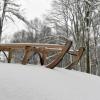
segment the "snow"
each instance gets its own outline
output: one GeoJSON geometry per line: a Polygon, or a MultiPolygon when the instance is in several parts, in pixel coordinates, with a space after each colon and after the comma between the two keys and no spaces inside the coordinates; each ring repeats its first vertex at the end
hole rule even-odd
{"type": "Polygon", "coordinates": [[[43,67],[45,66],[30,65],[12,64],[6,64],[0,63],[0,100],[100,100],[100,79],[98,76],[90,75],[85,73],[79,72],[72,70],[68,70],[61,68],[50,69],[43,67]]]}

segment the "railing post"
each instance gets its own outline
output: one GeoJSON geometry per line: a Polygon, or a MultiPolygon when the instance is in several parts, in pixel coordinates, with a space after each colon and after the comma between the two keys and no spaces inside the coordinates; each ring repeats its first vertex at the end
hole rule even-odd
{"type": "Polygon", "coordinates": [[[12,50],[11,48],[8,52],[8,63],[11,63],[12,55],[12,50]]]}

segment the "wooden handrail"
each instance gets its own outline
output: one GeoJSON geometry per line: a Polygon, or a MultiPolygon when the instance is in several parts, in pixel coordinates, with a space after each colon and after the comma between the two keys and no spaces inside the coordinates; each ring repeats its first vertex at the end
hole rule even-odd
{"type": "Polygon", "coordinates": [[[63,48],[65,46],[57,44],[53,44],[41,43],[11,43],[9,44],[0,44],[0,50],[3,48],[8,48],[6,49],[13,48],[25,48],[27,46],[40,47],[54,48],[56,47],[57,48],[63,48]]]}

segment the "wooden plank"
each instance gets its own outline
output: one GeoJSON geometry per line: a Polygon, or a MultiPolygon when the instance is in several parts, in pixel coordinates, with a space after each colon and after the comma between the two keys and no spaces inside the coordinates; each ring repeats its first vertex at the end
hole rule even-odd
{"type": "Polygon", "coordinates": [[[22,63],[23,65],[24,63],[24,65],[28,63],[29,58],[32,54],[33,50],[32,52],[32,47],[30,46],[26,46],[25,49],[24,57],[22,63]]]}
{"type": "Polygon", "coordinates": [[[68,66],[67,64],[67,67],[64,68],[68,69],[72,69],[75,65],[77,65],[83,54],[85,50],[85,48],[84,47],[80,47],[78,51],[74,51],[75,55],[73,55],[73,59],[74,57],[72,64],[71,62],[68,66]]]}
{"type": "Polygon", "coordinates": [[[10,49],[8,53],[8,60],[7,58],[9,64],[10,62],[11,64],[12,54],[12,49],[10,49]]]}
{"type": "Polygon", "coordinates": [[[56,67],[56,65],[58,65],[63,58],[66,53],[68,52],[72,44],[72,41],[68,40],[66,44],[65,44],[63,49],[62,50],[55,58],[52,62],[45,66],[48,68],[52,69],[56,67]]]}
{"type": "Polygon", "coordinates": [[[54,48],[63,48],[65,46],[57,44],[53,44],[41,43],[12,43],[10,44],[0,44],[0,49],[4,47],[5,48],[25,48],[27,46],[32,46],[35,47],[33,46],[37,47],[41,47],[54,48]]]}

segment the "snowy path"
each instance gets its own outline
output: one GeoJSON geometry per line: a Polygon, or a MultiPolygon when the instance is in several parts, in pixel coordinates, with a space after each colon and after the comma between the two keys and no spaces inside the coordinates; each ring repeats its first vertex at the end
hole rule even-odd
{"type": "Polygon", "coordinates": [[[4,64],[0,63],[0,100],[100,100],[100,78],[97,76],[90,75],[83,73],[75,71],[72,71],[60,68],[56,68],[52,70],[50,69],[39,66],[28,65],[12,64],[4,64]]]}

